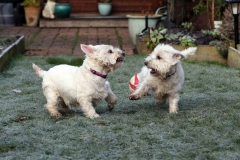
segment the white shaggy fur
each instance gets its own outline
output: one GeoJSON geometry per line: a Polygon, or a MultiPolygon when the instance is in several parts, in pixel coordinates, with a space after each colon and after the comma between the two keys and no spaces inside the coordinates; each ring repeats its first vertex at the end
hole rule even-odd
{"type": "Polygon", "coordinates": [[[48,0],[42,12],[43,17],[46,18],[54,19],[55,17],[54,13],[56,2],[53,0],[48,0]]]}
{"type": "Polygon", "coordinates": [[[184,72],[180,60],[194,54],[197,48],[195,47],[191,47],[182,51],[175,50],[174,48],[169,45],[159,44],[149,56],[145,60],[145,65],[141,70],[139,74],[139,84],[136,89],[129,97],[130,100],[136,100],[140,99],[143,95],[153,95],[157,100],[157,104],[164,104],[168,98],[169,100],[169,113],[176,113],[178,109],[179,93],[180,89],[181,89],[184,82],[184,72]]]}
{"type": "Polygon", "coordinates": [[[107,101],[110,112],[114,107],[117,102],[117,98],[112,91],[110,85],[109,81],[101,76],[106,75],[111,72],[112,72],[122,65],[125,55],[122,50],[109,45],[98,45],[94,46],[90,45],[83,45],[82,43],[81,48],[86,54],[86,57],[81,67],[77,67],[66,65],[59,65],[52,68],[47,71],[43,70],[34,64],[32,66],[36,73],[39,77],[43,78],[42,86],[44,94],[47,100],[46,108],[52,116],[61,116],[56,107],[57,103],[59,107],[65,110],[71,110],[67,107],[70,105],[74,105],[78,108],[82,110],[86,116],[93,119],[100,116],[95,112],[95,107],[103,98],[107,101]],[[100,76],[93,73],[91,70],[98,72],[100,76]]]}

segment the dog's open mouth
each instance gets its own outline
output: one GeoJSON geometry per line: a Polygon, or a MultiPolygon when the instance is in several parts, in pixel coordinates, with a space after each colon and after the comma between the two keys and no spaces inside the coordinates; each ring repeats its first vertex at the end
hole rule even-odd
{"type": "Polygon", "coordinates": [[[157,70],[153,69],[151,69],[150,73],[153,74],[157,74],[159,72],[157,70]]]}
{"type": "Polygon", "coordinates": [[[118,57],[120,58],[117,58],[116,62],[123,62],[124,58],[122,57],[118,57]]]}

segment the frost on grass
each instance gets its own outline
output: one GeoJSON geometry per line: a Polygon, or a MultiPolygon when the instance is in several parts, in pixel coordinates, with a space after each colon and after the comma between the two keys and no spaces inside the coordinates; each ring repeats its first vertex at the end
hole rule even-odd
{"type": "Polygon", "coordinates": [[[240,103],[239,99],[240,95],[240,85],[239,80],[240,70],[214,64],[204,62],[200,63],[189,61],[183,61],[182,65],[185,72],[185,82],[182,90],[180,94],[181,98],[179,105],[179,113],[172,115],[168,113],[168,103],[159,107],[153,97],[144,97],[140,100],[131,102],[127,98],[130,92],[128,86],[129,80],[134,74],[138,73],[143,65],[144,59],[147,55],[135,55],[133,56],[127,56],[125,62],[122,67],[109,77],[113,90],[118,98],[118,103],[115,108],[111,113],[107,111],[105,103],[101,103],[95,110],[101,115],[101,118],[96,120],[90,120],[84,117],[80,111],[75,114],[66,114],[61,118],[51,118],[44,107],[46,100],[43,95],[41,87],[41,79],[37,77],[31,67],[33,61],[47,69],[55,65],[47,63],[46,58],[29,57],[21,56],[14,57],[4,70],[0,75],[0,102],[1,106],[0,119],[0,159],[43,159],[173,159],[223,159],[240,159],[239,149],[240,117],[240,103]],[[19,95],[11,91],[14,89],[18,89],[22,91],[19,95]]]}

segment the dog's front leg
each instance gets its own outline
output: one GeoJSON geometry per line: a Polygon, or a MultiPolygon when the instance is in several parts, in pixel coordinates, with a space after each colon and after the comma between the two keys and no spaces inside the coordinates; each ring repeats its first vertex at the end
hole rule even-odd
{"type": "Polygon", "coordinates": [[[114,93],[113,93],[111,89],[110,84],[107,80],[106,83],[105,82],[107,89],[108,94],[107,97],[105,99],[108,104],[108,107],[109,111],[112,111],[114,107],[114,106],[117,102],[117,98],[114,93]]]}
{"type": "Polygon", "coordinates": [[[177,93],[175,94],[171,94],[169,97],[169,112],[172,113],[177,113],[178,108],[179,94],[177,93]]]}
{"type": "Polygon", "coordinates": [[[80,104],[82,110],[86,116],[87,117],[92,119],[100,117],[99,114],[97,114],[92,103],[91,99],[87,98],[83,99],[80,100],[82,101],[78,103],[80,104]]]}
{"type": "Polygon", "coordinates": [[[136,89],[135,92],[134,92],[130,95],[127,97],[131,100],[137,100],[141,98],[143,96],[148,94],[150,87],[148,83],[146,82],[148,81],[144,81],[139,87],[139,88],[136,89]]]}

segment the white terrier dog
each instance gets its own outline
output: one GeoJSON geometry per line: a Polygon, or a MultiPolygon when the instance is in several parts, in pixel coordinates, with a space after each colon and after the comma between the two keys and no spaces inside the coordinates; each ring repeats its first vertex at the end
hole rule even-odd
{"type": "Polygon", "coordinates": [[[51,116],[61,116],[56,107],[57,103],[60,108],[69,111],[68,105],[74,105],[78,108],[82,110],[86,116],[92,119],[100,116],[95,112],[95,107],[103,98],[107,101],[110,112],[114,107],[117,102],[117,98],[112,91],[110,85],[109,81],[107,79],[107,74],[115,70],[122,65],[124,59],[125,53],[121,50],[112,46],[108,45],[98,45],[94,46],[90,45],[85,45],[81,44],[81,49],[86,53],[86,57],[81,67],[77,67],[66,65],[59,65],[54,67],[47,71],[43,70],[34,64],[32,66],[36,73],[39,77],[43,78],[42,86],[44,95],[46,97],[47,101],[46,107],[49,112],[51,116]]]}
{"type": "Polygon", "coordinates": [[[43,17],[46,18],[54,19],[55,17],[54,13],[56,2],[53,0],[48,0],[42,12],[43,17]]]}
{"type": "Polygon", "coordinates": [[[194,54],[197,48],[195,47],[191,47],[182,51],[175,50],[174,48],[169,45],[159,44],[150,55],[146,58],[144,64],[147,66],[144,66],[139,74],[139,84],[136,89],[129,97],[130,100],[136,100],[140,99],[143,95],[153,95],[157,100],[157,104],[164,104],[168,98],[169,100],[169,113],[177,113],[178,107],[179,96],[179,92],[184,82],[184,72],[180,60],[194,54]]]}

